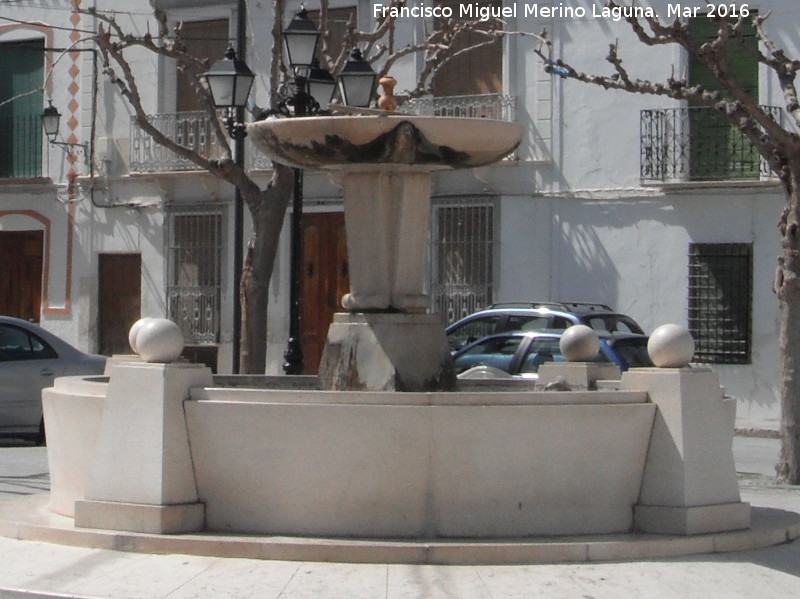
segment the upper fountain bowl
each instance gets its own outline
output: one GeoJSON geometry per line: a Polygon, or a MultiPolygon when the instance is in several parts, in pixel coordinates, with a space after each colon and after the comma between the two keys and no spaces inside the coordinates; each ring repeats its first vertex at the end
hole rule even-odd
{"type": "Polygon", "coordinates": [[[299,168],[340,168],[359,165],[402,164],[433,168],[441,167],[464,168],[484,166],[498,161],[515,150],[522,138],[522,128],[517,124],[500,120],[407,115],[394,113],[383,115],[331,116],[272,119],[253,123],[248,126],[248,134],[257,146],[276,162],[299,168]]]}

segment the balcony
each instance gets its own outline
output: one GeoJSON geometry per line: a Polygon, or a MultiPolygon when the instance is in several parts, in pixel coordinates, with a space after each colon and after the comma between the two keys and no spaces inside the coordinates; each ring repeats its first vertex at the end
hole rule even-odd
{"type": "Polygon", "coordinates": [[[20,179],[37,178],[42,176],[42,144],[43,138],[41,120],[41,115],[11,116],[0,116],[0,178],[9,179],[20,179]]]}
{"type": "MultiPolygon", "coordinates": [[[[410,114],[486,118],[514,121],[516,117],[516,97],[498,94],[481,95],[415,99],[403,105],[401,110],[410,114]]],[[[199,112],[149,115],[149,119],[160,131],[180,144],[210,158],[221,158],[223,153],[213,134],[211,123],[207,112],[199,112]]],[[[130,171],[136,173],[176,172],[198,170],[197,165],[173,153],[157,143],[132,120],[131,130],[130,171]]],[[[249,170],[269,168],[270,162],[263,153],[248,143],[245,151],[246,165],[249,170]]]]}
{"type": "Polygon", "coordinates": [[[409,101],[401,106],[400,111],[420,115],[456,117],[485,118],[516,122],[516,97],[502,94],[480,94],[478,95],[454,96],[430,98],[417,98],[409,101]]]}
{"type": "MultiPolygon", "coordinates": [[[[685,107],[665,109],[643,110],[640,115],[640,175],[643,183],[670,183],[716,181],[757,181],[772,175],[768,166],[746,136],[731,125],[725,116],[718,111],[707,107],[685,107]]],[[[779,107],[763,107],[777,123],[781,123],[782,111],[779,107]]]]}
{"type": "MultiPolygon", "coordinates": [[[[149,115],[147,120],[162,133],[183,146],[194,150],[200,154],[209,158],[221,158],[225,154],[214,138],[211,121],[207,113],[201,111],[170,114],[149,115]]],[[[187,171],[198,170],[198,165],[176,154],[157,143],[132,120],[131,130],[130,161],[130,171],[141,173],[187,171]]]]}

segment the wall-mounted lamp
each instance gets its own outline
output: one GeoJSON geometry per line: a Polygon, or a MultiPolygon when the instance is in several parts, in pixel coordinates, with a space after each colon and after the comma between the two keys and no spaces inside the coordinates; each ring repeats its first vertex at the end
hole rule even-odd
{"type": "Polygon", "coordinates": [[[43,111],[41,116],[43,129],[45,134],[48,138],[50,144],[70,149],[78,149],[82,150],[84,157],[84,162],[88,164],[89,156],[88,148],[87,144],[58,141],[56,139],[58,135],[61,115],[56,108],[52,105],[52,101],[48,101],[48,105],[43,111]]]}

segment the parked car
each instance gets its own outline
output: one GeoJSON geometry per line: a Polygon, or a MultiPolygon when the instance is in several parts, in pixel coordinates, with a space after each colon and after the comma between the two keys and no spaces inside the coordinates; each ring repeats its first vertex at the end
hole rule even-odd
{"type": "Polygon", "coordinates": [[[454,352],[471,343],[492,334],[514,331],[554,330],[563,330],[575,324],[584,324],[600,332],[644,334],[644,332],[635,320],[629,316],[615,312],[608,305],[576,302],[550,302],[546,303],[499,303],[474,313],[450,325],[446,330],[450,351],[454,352]]]}
{"type": "Polygon", "coordinates": [[[0,435],[11,435],[31,438],[44,443],[44,428],[42,412],[42,389],[52,386],[55,377],[78,375],[99,375],[104,372],[106,357],[83,353],[37,325],[15,318],[0,316],[0,435]]]}
{"type": "MultiPolygon", "coordinates": [[[[560,350],[559,343],[562,331],[539,331],[537,332],[511,332],[492,335],[471,343],[454,354],[454,359],[456,374],[460,375],[470,369],[478,367],[486,367],[490,369],[498,369],[513,376],[532,379],[538,378],[538,368],[545,362],[566,361],[560,350]]],[[[633,367],[648,367],[653,365],[647,351],[647,336],[633,333],[612,333],[604,332],[599,334],[600,340],[600,350],[595,361],[614,363],[623,371],[633,367]]]]}

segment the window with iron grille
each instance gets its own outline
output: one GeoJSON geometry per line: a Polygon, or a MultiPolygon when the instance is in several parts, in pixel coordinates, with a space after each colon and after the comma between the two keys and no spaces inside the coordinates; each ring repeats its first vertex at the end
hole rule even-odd
{"type": "Polygon", "coordinates": [[[695,361],[722,364],[749,364],[751,357],[751,324],[753,275],[752,256],[752,244],[742,243],[720,244],[690,244],[689,255],[689,327],[695,341],[695,361]]]}
{"type": "Polygon", "coordinates": [[[218,343],[219,334],[221,282],[222,214],[217,207],[194,207],[187,209],[172,209],[169,216],[168,253],[168,278],[167,295],[168,315],[182,330],[187,344],[206,345],[218,343]]]}
{"type": "Polygon", "coordinates": [[[492,303],[494,226],[494,208],[484,200],[464,200],[456,203],[436,203],[432,209],[431,246],[431,291],[434,312],[441,315],[443,322],[449,324],[492,303]]]}

